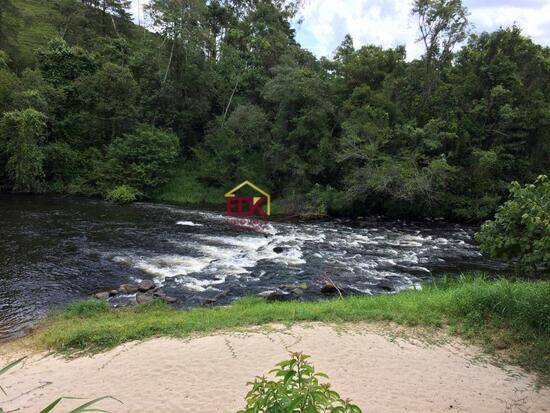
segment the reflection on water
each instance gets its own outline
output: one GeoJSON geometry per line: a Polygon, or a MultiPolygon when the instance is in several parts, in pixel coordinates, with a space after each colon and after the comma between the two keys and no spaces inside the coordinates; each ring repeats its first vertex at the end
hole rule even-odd
{"type": "Polygon", "coordinates": [[[450,224],[429,225],[425,224],[374,223],[358,228],[330,222],[310,223],[271,222],[261,233],[232,231],[228,219],[221,214],[169,206],[142,203],[129,206],[119,206],[96,200],[45,196],[17,196],[1,195],[0,203],[0,339],[20,334],[48,311],[60,307],[73,300],[84,298],[95,292],[115,287],[126,282],[150,278],[177,300],[177,307],[199,306],[206,299],[224,293],[218,304],[227,304],[238,297],[276,289],[282,284],[306,282],[310,286],[303,299],[319,298],[323,278],[328,277],[355,293],[372,294],[409,288],[440,273],[476,269],[495,271],[502,268],[500,264],[483,259],[471,243],[472,229],[450,224]]]}

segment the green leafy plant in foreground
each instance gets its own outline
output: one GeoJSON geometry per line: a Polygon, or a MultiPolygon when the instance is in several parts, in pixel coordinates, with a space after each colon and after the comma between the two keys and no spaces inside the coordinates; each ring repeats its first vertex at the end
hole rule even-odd
{"type": "Polygon", "coordinates": [[[325,373],[316,372],[314,368],[307,360],[310,356],[300,353],[292,353],[290,359],[279,363],[275,369],[270,372],[275,375],[276,380],[269,380],[265,377],[258,377],[250,384],[252,388],[246,397],[247,407],[237,413],[303,413],[307,412],[316,413],[362,413],[360,408],[341,398],[339,394],[331,389],[329,384],[320,384],[319,378],[329,378],[325,373]]]}
{"type": "MultiPolygon", "coordinates": [[[[98,412],[103,412],[108,413],[107,411],[98,409],[92,407],[99,402],[106,399],[110,399],[120,401],[110,396],[103,396],[87,402],[77,407],[69,412],[70,413],[98,412]]],[[[41,410],[40,413],[47,413],[52,412],[55,407],[63,400],[68,399],[78,399],[73,397],[60,397],[41,410]]],[[[23,357],[15,361],[0,369],[0,376],[4,374],[9,370],[21,363],[27,357],[23,357]]],[[[0,390],[6,395],[7,395],[3,388],[0,385],[0,390]]],[[[0,406],[0,413],[5,413],[3,409],[0,406]]]]}

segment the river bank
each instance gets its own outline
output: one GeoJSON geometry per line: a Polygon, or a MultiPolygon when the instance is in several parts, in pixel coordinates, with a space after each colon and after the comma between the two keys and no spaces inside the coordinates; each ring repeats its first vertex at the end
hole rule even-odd
{"type": "Polygon", "coordinates": [[[358,296],[341,299],[310,302],[270,302],[257,298],[240,299],[229,307],[197,308],[187,311],[177,310],[159,301],[131,308],[115,309],[102,300],[91,300],[72,304],[64,312],[52,316],[24,342],[32,347],[69,355],[105,351],[125,343],[161,336],[187,338],[195,334],[206,334],[274,323],[294,324],[304,322],[342,323],[351,322],[391,322],[407,326],[420,326],[439,331],[446,331],[481,346],[490,354],[498,354],[504,361],[516,364],[539,375],[541,383],[550,383],[550,281],[515,281],[465,277],[461,279],[427,285],[420,291],[405,291],[393,295],[358,296]]]}
{"type": "MultiPolygon", "coordinates": [[[[288,358],[288,351],[301,351],[311,355],[311,360],[317,369],[328,374],[332,388],[361,407],[364,412],[399,413],[404,412],[480,412],[493,413],[530,411],[547,412],[550,405],[550,392],[548,388],[536,389],[536,377],[517,368],[495,366],[479,348],[468,345],[441,332],[435,336],[431,333],[424,334],[421,329],[405,328],[379,323],[362,323],[330,325],[315,323],[292,326],[274,325],[230,333],[217,333],[205,336],[192,336],[187,339],[160,338],[126,343],[106,352],[88,357],[65,359],[42,353],[35,354],[23,364],[2,377],[0,382],[8,393],[7,402],[2,404],[6,411],[36,412],[61,395],[90,399],[110,394],[124,403],[106,400],[93,407],[115,412],[234,412],[243,407],[244,396],[249,389],[246,384],[257,375],[266,374],[277,362],[288,358]]],[[[66,410],[81,404],[84,400],[65,400],[61,406],[66,410]]],[[[7,361],[6,354],[0,354],[0,364],[7,361]]]]}

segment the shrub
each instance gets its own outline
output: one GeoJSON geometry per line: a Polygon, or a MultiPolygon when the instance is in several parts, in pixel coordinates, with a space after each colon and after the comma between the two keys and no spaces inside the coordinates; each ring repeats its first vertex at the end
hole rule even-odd
{"type": "Polygon", "coordinates": [[[151,126],[141,125],[136,128],[134,132],[123,137],[115,139],[110,145],[107,152],[107,159],[102,172],[102,179],[109,184],[128,185],[144,193],[166,182],[171,168],[179,153],[180,148],[179,140],[175,134],[163,131],[151,126]]]}
{"type": "Polygon", "coordinates": [[[9,180],[13,192],[41,192],[44,186],[43,181],[44,176],[43,167],[44,154],[41,145],[46,125],[46,118],[42,113],[32,109],[28,109],[21,111],[14,111],[5,113],[0,122],[0,151],[7,160],[5,167],[9,180]]]}
{"type": "Polygon", "coordinates": [[[538,267],[546,269],[550,258],[550,182],[546,175],[540,175],[533,184],[529,184],[522,187],[518,182],[513,182],[510,187],[510,199],[499,207],[494,219],[485,223],[475,237],[480,246],[481,251],[493,257],[515,262],[517,269],[531,272],[538,267]]]}
{"type": "Polygon", "coordinates": [[[107,192],[105,197],[107,200],[115,202],[120,204],[124,204],[134,202],[139,194],[139,191],[138,191],[132,187],[126,185],[117,186],[117,187],[107,192]]]}
{"type": "Polygon", "coordinates": [[[319,384],[319,378],[329,378],[324,374],[315,372],[314,368],[307,360],[309,356],[299,353],[293,353],[290,360],[284,361],[277,364],[277,368],[270,372],[276,375],[277,381],[268,380],[264,377],[257,377],[254,382],[248,383],[253,387],[246,397],[247,407],[238,413],[259,413],[263,412],[278,413],[292,413],[311,412],[322,413],[327,412],[360,413],[361,409],[348,401],[342,400],[338,393],[330,389],[329,384],[319,384]]]}
{"type": "Polygon", "coordinates": [[[324,190],[319,184],[315,184],[311,190],[307,194],[305,198],[304,210],[306,213],[310,213],[320,215],[326,215],[328,208],[324,190]]]}

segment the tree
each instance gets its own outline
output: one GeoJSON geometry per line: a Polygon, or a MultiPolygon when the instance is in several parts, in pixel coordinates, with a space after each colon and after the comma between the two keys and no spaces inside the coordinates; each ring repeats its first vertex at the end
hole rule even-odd
{"type": "Polygon", "coordinates": [[[74,80],[83,75],[93,73],[97,69],[97,65],[93,57],[82,48],[69,46],[66,41],[59,37],[54,37],[48,44],[46,50],[39,52],[39,67],[45,79],[56,87],[69,85],[74,80]]]}
{"type": "Polygon", "coordinates": [[[265,83],[262,94],[269,104],[274,113],[271,128],[273,139],[267,154],[270,170],[279,191],[285,189],[290,193],[311,187],[315,183],[325,184],[333,175],[335,165],[334,158],[334,147],[337,141],[333,138],[335,115],[335,108],[331,100],[328,79],[315,66],[301,65],[301,59],[308,57],[297,50],[296,53],[285,55],[278,66],[272,70],[274,77],[265,83]]]}
{"type": "Polygon", "coordinates": [[[102,168],[102,186],[107,189],[122,185],[126,185],[142,193],[146,193],[165,182],[169,174],[170,170],[180,151],[179,139],[172,133],[163,131],[147,125],[139,125],[133,132],[116,139],[109,145],[106,156],[106,161],[102,168]]]}
{"type": "Polygon", "coordinates": [[[7,63],[8,57],[6,53],[0,50],[0,113],[10,110],[13,107],[16,94],[20,88],[20,82],[16,74],[9,70],[7,63]]]}
{"type": "Polygon", "coordinates": [[[131,20],[131,16],[128,12],[131,6],[131,0],[80,0],[83,4],[100,12],[102,33],[104,36],[108,31],[108,27],[113,27],[113,34],[119,37],[119,29],[116,23],[128,24],[131,20]]]}
{"type": "Polygon", "coordinates": [[[79,78],[74,84],[76,98],[81,110],[74,115],[73,122],[85,122],[80,129],[89,136],[85,144],[90,142],[103,143],[109,143],[116,137],[128,132],[131,128],[136,118],[136,101],[138,86],[129,69],[112,63],[107,63],[95,73],[79,78]]]}
{"type": "Polygon", "coordinates": [[[44,175],[42,166],[44,157],[40,146],[43,142],[46,120],[43,114],[33,109],[27,109],[22,111],[14,111],[5,113],[0,122],[0,151],[7,160],[5,167],[8,176],[10,189],[15,192],[40,192],[44,189],[43,180],[44,175]]]}
{"type": "Polygon", "coordinates": [[[462,4],[462,0],[415,0],[413,4],[412,12],[418,19],[418,25],[420,33],[419,41],[423,43],[425,50],[424,58],[426,69],[426,94],[429,98],[437,80],[442,67],[450,61],[453,49],[461,42],[467,38],[469,24],[467,18],[468,14],[467,9],[462,4]]]}
{"type": "Polygon", "coordinates": [[[222,187],[232,185],[236,182],[250,180],[260,185],[267,184],[269,173],[266,167],[266,159],[265,155],[270,143],[269,123],[266,115],[260,107],[249,104],[237,105],[222,126],[223,118],[213,123],[202,144],[195,148],[194,155],[199,162],[199,177],[204,184],[222,187]]]}

